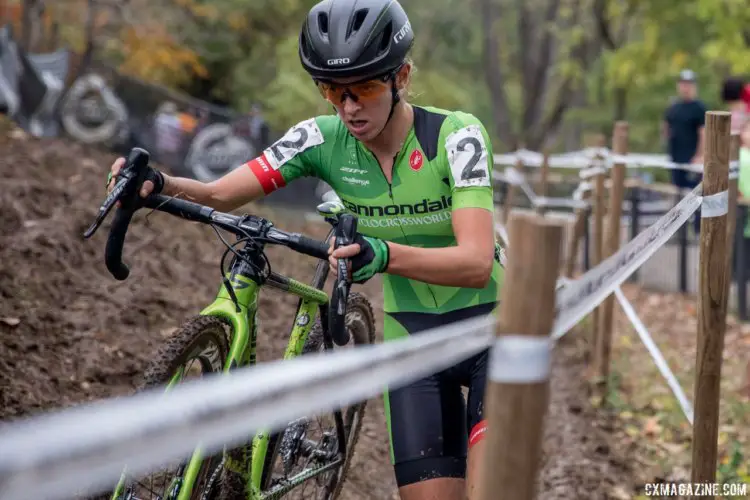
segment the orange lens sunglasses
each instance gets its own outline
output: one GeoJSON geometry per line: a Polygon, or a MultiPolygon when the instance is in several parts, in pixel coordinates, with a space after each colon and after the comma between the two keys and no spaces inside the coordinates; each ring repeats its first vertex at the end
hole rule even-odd
{"type": "Polygon", "coordinates": [[[329,82],[315,81],[318,89],[324,98],[334,104],[342,103],[345,95],[352,97],[355,102],[360,100],[364,102],[373,101],[379,97],[390,88],[389,81],[381,79],[373,79],[362,82],[358,82],[346,84],[337,84],[329,82]]]}

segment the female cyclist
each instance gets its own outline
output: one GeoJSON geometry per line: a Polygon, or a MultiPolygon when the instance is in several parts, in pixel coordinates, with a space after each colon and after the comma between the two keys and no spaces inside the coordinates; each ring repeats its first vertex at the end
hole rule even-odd
{"type": "MultiPolygon", "coordinates": [[[[337,249],[330,257],[335,270],[335,258],[351,257],[354,282],[362,283],[383,272],[385,341],[493,311],[503,274],[497,258],[493,219],[492,148],[485,129],[479,120],[470,114],[408,104],[405,98],[412,68],[408,55],[414,36],[406,14],[397,0],[324,0],[311,9],[300,33],[299,59],[324,97],[335,107],[336,115],[319,116],[296,124],[258,157],[211,183],[168,176],[152,169],[140,193],[145,196],[154,191],[177,195],[227,212],[282,187],[300,176],[314,176],[330,184],[349,210],[358,215],[360,232],[355,244],[337,249]]],[[[395,474],[402,500],[452,500],[475,496],[485,423],[483,416],[487,355],[485,351],[451,368],[384,394],[395,474]],[[468,401],[464,401],[461,386],[469,387],[468,401]]],[[[125,161],[119,158],[111,168],[115,175],[125,161]]]]}

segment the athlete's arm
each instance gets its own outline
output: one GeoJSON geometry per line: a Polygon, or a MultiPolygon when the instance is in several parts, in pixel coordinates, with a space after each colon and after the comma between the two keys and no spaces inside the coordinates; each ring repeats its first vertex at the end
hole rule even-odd
{"type": "Polygon", "coordinates": [[[490,211],[480,208],[460,208],[452,212],[452,225],[458,246],[441,248],[420,248],[387,242],[390,250],[390,260],[386,272],[433,284],[458,287],[485,288],[490,278],[494,259],[495,241],[493,215],[490,211]]]}
{"type": "Polygon", "coordinates": [[[207,183],[188,178],[165,176],[165,184],[163,193],[169,196],[174,196],[208,206],[220,211],[229,212],[234,210],[249,202],[264,197],[264,191],[259,181],[245,163],[215,181],[207,183]]]}
{"type": "MultiPolygon", "coordinates": [[[[490,143],[485,130],[479,121],[468,114],[447,121],[443,164],[452,192],[452,225],[457,245],[443,248],[425,248],[408,246],[388,241],[389,259],[385,272],[436,285],[470,288],[483,288],[489,283],[494,262],[495,240],[491,176],[493,156],[490,143]]],[[[359,244],[335,250],[332,258],[355,256],[359,251],[359,244]]]]}
{"type": "MultiPolygon", "coordinates": [[[[184,199],[208,206],[220,211],[232,211],[251,201],[258,199],[284,186],[293,179],[310,173],[309,163],[305,156],[314,156],[313,152],[301,153],[323,143],[323,135],[314,119],[309,119],[296,125],[288,130],[286,135],[256,158],[234,169],[217,180],[207,183],[188,178],[168,176],[162,173],[164,179],[163,194],[184,199]]],[[[145,181],[142,187],[141,196],[145,197],[154,189],[152,181],[145,181]]],[[[112,166],[113,177],[121,169],[125,162],[125,158],[120,158],[112,166]]],[[[114,186],[114,179],[110,184],[109,190],[114,186]]]]}
{"type": "MultiPolygon", "coordinates": [[[[172,176],[162,173],[164,180],[162,194],[177,197],[208,206],[220,211],[231,211],[247,203],[264,195],[264,191],[260,181],[246,164],[233,170],[217,180],[207,183],[188,178],[172,176]]],[[[148,196],[154,188],[152,181],[146,180],[143,185],[140,193],[142,197],[148,196]]],[[[119,158],[113,163],[111,170],[114,177],[125,164],[125,158],[119,158]]],[[[114,179],[110,183],[109,190],[114,186],[114,179]]]]}
{"type": "MultiPolygon", "coordinates": [[[[424,248],[409,246],[387,241],[390,256],[386,272],[431,284],[469,288],[484,288],[489,282],[494,260],[495,242],[493,216],[491,212],[482,208],[460,208],[452,212],[452,224],[458,246],[439,248],[424,248]]],[[[360,251],[360,245],[353,244],[333,250],[330,258],[331,270],[336,275],[336,259],[356,256],[360,251]]]]}

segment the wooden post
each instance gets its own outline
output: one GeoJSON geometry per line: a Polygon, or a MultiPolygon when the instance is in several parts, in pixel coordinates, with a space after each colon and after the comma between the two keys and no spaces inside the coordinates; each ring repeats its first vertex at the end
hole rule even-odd
{"type": "MultiPolygon", "coordinates": [[[[591,266],[592,268],[598,265],[603,259],[603,245],[604,239],[603,230],[605,194],[605,171],[595,175],[594,180],[594,234],[592,239],[593,243],[591,266]]],[[[600,334],[599,325],[599,319],[601,315],[601,304],[593,310],[592,334],[589,351],[588,352],[590,356],[598,343],[598,338],[600,334]]],[[[598,147],[604,147],[603,143],[598,147]]]]}
{"type": "MultiPolygon", "coordinates": [[[[610,363],[611,342],[613,323],[614,303],[615,299],[614,294],[610,294],[603,303],[600,315],[600,323],[596,340],[595,362],[598,378],[599,395],[603,398],[606,394],[610,363]]],[[[614,163],[611,172],[611,187],[609,200],[610,204],[609,209],[608,232],[603,259],[612,255],[620,248],[620,239],[622,206],[624,194],[624,184],[626,173],[626,165],[622,163],[614,163]]],[[[625,155],[628,151],[628,122],[620,121],[615,124],[613,132],[613,153],[619,155],[625,155]]]]}
{"type": "MultiPolygon", "coordinates": [[[[567,241],[565,259],[566,257],[565,268],[563,273],[565,277],[572,278],[575,270],[575,266],[578,256],[578,244],[583,238],[585,227],[588,222],[588,208],[575,208],[575,218],[571,234],[567,241]]],[[[581,198],[587,201],[590,197],[590,191],[581,198]]]]}
{"type": "MultiPolygon", "coordinates": [[[[509,184],[507,189],[507,193],[503,205],[503,211],[501,219],[503,224],[507,227],[509,219],[510,214],[512,210],[513,201],[518,188],[515,184],[509,184]]],[[[515,169],[520,173],[523,173],[523,163],[519,157],[516,161],[515,169]]]]}
{"type": "Polygon", "coordinates": [[[726,323],[727,293],[726,278],[728,187],[728,175],[730,131],[730,112],[706,112],[703,188],[702,220],[700,233],[698,327],[695,392],[694,396],[695,408],[693,432],[691,482],[714,483],[716,474],[721,368],[726,323]]]}
{"type": "Polygon", "coordinates": [[[540,467],[544,420],[548,405],[550,358],[553,345],[549,337],[555,316],[555,288],[559,265],[562,236],[562,224],[532,213],[514,213],[511,218],[509,231],[513,245],[509,250],[506,286],[502,287],[500,313],[497,329],[497,340],[490,357],[485,403],[485,415],[488,421],[484,447],[485,453],[479,483],[478,499],[495,500],[502,498],[517,500],[531,500],[535,498],[537,473],[540,467]]]}
{"type": "MultiPolygon", "coordinates": [[[[730,175],[728,182],[728,203],[727,226],[727,271],[728,275],[727,284],[727,297],[729,297],[729,292],[733,278],[733,257],[734,241],[736,229],[738,190],[738,177],[739,169],[737,168],[734,175],[730,175]]],[[[730,153],[729,158],[730,162],[734,162],[739,161],[739,151],[741,142],[739,134],[732,134],[730,137],[730,153]]]]}
{"type": "MultiPolygon", "coordinates": [[[[544,197],[548,197],[549,159],[549,151],[545,148],[543,155],[543,161],[541,166],[540,179],[539,184],[537,188],[537,192],[538,196],[544,197]]],[[[539,215],[544,215],[546,208],[542,206],[538,206],[536,210],[539,215]]]]}

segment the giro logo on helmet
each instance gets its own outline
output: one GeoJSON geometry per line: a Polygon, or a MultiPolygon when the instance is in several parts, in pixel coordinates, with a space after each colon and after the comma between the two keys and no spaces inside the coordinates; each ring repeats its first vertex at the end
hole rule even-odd
{"type": "Polygon", "coordinates": [[[394,36],[393,38],[395,43],[397,44],[401,42],[411,30],[410,22],[408,20],[394,36]]]}
{"type": "Polygon", "coordinates": [[[348,58],[334,58],[336,59],[331,59],[327,60],[327,64],[330,66],[346,64],[350,63],[350,59],[348,58]]]}

